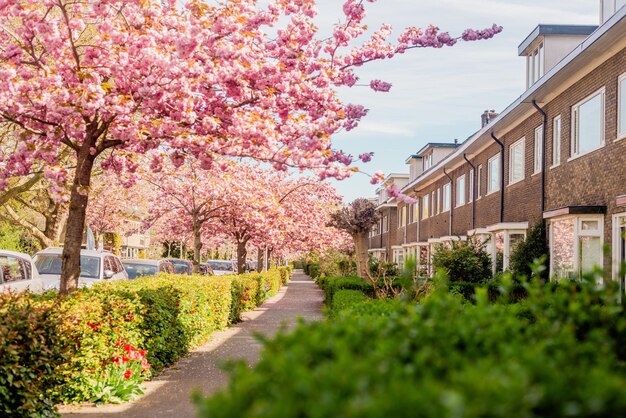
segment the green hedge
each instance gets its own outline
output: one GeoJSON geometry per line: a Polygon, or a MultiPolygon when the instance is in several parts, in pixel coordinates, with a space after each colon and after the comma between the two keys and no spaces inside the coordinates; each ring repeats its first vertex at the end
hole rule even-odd
{"type": "Polygon", "coordinates": [[[343,289],[338,291],[334,293],[333,301],[331,306],[330,315],[333,316],[337,315],[340,312],[354,306],[367,300],[367,296],[360,290],[351,290],[343,289]]]}
{"type": "Polygon", "coordinates": [[[387,416],[454,417],[530,417],[534,416],[569,417],[626,416],[626,398],[622,395],[626,382],[626,310],[618,301],[619,293],[612,285],[600,290],[595,284],[587,285],[564,283],[547,288],[527,286],[528,297],[521,303],[489,303],[486,289],[477,289],[476,304],[466,303],[461,297],[439,289],[416,305],[385,301],[358,304],[335,318],[319,323],[302,324],[290,333],[284,332],[266,343],[259,363],[252,370],[243,362],[235,367],[229,388],[208,399],[198,399],[199,416],[215,418],[226,417],[382,417],[387,416]]]}
{"type": "MultiPolygon", "coordinates": [[[[129,371],[136,364],[134,379],[139,383],[186,354],[190,349],[203,343],[212,332],[239,320],[239,313],[252,309],[277,292],[283,281],[280,271],[275,269],[264,273],[215,277],[211,276],[161,275],[129,281],[117,281],[102,283],[87,289],[79,289],[59,302],[54,295],[9,294],[0,296],[0,307],[2,334],[16,337],[0,339],[0,370],[5,380],[0,375],[0,411],[13,410],[15,405],[23,405],[29,413],[57,401],[67,403],[91,401],[102,402],[112,399],[110,382],[115,380],[111,375],[127,366],[129,371]]],[[[134,393],[141,393],[139,386],[134,393]]],[[[123,395],[115,399],[126,399],[123,395]]]]}
{"type": "Polygon", "coordinates": [[[366,295],[371,297],[373,294],[373,285],[358,277],[323,277],[318,280],[318,284],[325,294],[325,302],[328,307],[332,306],[334,294],[340,290],[356,290],[360,291],[366,295]]]}

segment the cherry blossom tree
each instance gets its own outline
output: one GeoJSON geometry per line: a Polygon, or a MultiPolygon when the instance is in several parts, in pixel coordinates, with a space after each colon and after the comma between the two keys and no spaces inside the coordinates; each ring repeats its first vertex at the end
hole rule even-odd
{"type": "MultiPolygon", "coordinates": [[[[181,165],[184,151],[192,154],[203,168],[210,168],[216,155],[246,156],[271,163],[280,170],[292,166],[314,169],[320,177],[346,178],[353,172],[353,157],[332,149],[331,138],[338,130],[354,128],[367,111],[363,106],[344,104],[336,96],[336,87],[356,85],[355,68],[370,61],[388,58],[412,48],[453,46],[458,40],[487,39],[502,29],[496,26],[482,31],[467,30],[458,39],[431,26],[426,29],[409,28],[394,42],[389,41],[391,28],[385,25],[357,47],[349,46],[364,34],[365,8],[360,0],[347,0],[344,4],[345,22],[336,25],[330,38],[316,39],[315,0],[277,0],[262,8],[255,0],[234,0],[211,5],[199,0],[185,2],[154,0],[7,0],[0,2],[0,76],[4,83],[0,95],[0,122],[14,124],[24,131],[14,152],[0,155],[0,189],[10,176],[28,176],[35,161],[46,162],[46,177],[60,184],[71,184],[67,233],[64,241],[61,294],[76,287],[80,269],[80,251],[93,169],[99,157],[104,168],[136,172],[136,155],[158,148],[167,149],[174,164],[181,165]],[[66,171],[56,169],[60,154],[69,148],[77,165],[71,178],[66,171]],[[274,30],[275,25],[287,21],[284,27],[274,30]]],[[[391,85],[375,79],[370,84],[374,90],[387,91],[391,85]]],[[[152,164],[156,171],[163,162],[157,158],[152,164]]]]}

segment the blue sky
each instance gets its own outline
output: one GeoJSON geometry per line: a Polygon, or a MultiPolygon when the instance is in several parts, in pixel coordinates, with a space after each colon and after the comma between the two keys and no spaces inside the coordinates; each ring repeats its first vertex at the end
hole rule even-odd
{"type": "MultiPolygon", "coordinates": [[[[525,60],[517,55],[517,47],[539,23],[599,24],[599,2],[595,0],[430,0],[380,0],[376,3],[365,3],[368,11],[367,25],[373,29],[384,23],[390,23],[397,32],[408,26],[423,27],[432,23],[456,36],[466,27],[483,28],[495,23],[504,27],[504,31],[492,40],[459,44],[453,48],[412,50],[391,60],[373,63],[359,70],[360,82],[368,84],[371,79],[382,79],[394,85],[389,93],[377,93],[364,86],[340,91],[341,96],[346,102],[362,104],[371,110],[357,129],[339,134],[334,138],[334,147],[355,155],[368,151],[376,153],[372,162],[360,166],[364,171],[409,172],[404,160],[428,142],[448,142],[456,138],[463,140],[480,128],[480,115],[487,109],[502,110],[522,94],[525,87],[525,60]]],[[[374,196],[375,190],[365,175],[357,175],[352,178],[334,184],[347,202],[359,197],[374,196]]],[[[332,24],[340,18],[342,0],[320,0],[318,4],[319,15],[318,22],[322,35],[329,33],[332,24]]]]}

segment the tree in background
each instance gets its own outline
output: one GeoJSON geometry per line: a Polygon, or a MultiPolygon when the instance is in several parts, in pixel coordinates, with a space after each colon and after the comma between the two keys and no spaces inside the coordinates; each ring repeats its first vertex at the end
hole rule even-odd
{"type": "Polygon", "coordinates": [[[331,217],[330,225],[338,229],[346,232],[351,236],[354,243],[357,265],[357,273],[359,277],[366,279],[371,280],[369,269],[368,256],[368,237],[371,230],[380,221],[380,215],[376,210],[374,203],[367,199],[363,198],[359,198],[340,210],[334,213],[331,217]]]}

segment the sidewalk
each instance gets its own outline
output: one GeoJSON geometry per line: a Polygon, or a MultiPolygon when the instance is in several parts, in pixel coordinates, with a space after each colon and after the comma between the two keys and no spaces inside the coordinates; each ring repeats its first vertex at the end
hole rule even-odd
{"type": "Polygon", "coordinates": [[[205,394],[213,393],[227,384],[228,378],[218,366],[225,360],[244,359],[251,365],[257,361],[261,347],[254,337],[257,332],[270,337],[283,325],[294,326],[297,318],[301,317],[308,321],[322,320],[323,293],[308,276],[304,275],[301,270],[296,270],[288,286],[283,287],[278,294],[253,311],[244,313],[242,322],[228,329],[214,333],[211,340],[171,366],[155,379],[144,384],[146,392],[140,399],[130,403],[119,405],[107,405],[99,407],[87,406],[65,406],[60,409],[63,417],[87,417],[91,418],[110,417],[148,418],[161,417],[191,418],[196,416],[195,409],[190,401],[190,393],[197,388],[205,394]]]}

